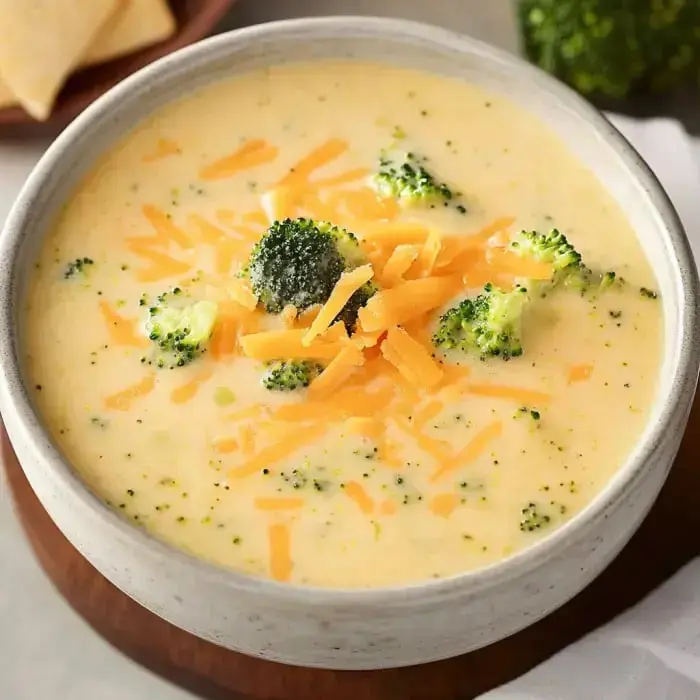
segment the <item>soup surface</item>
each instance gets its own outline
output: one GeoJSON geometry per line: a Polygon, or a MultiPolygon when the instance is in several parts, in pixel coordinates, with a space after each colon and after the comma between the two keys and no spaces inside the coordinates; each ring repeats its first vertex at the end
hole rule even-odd
{"type": "Polygon", "coordinates": [[[652,274],[627,220],[599,183],[536,118],[472,85],[392,67],[351,62],[315,62],[258,72],[211,86],[158,112],[100,160],[63,209],[43,248],[29,289],[24,334],[27,370],[38,408],[59,447],[95,492],[127,520],[198,557],[253,575],[328,587],[373,587],[443,577],[484,566],[528,546],[572,517],[598,493],[625,459],[645,426],[660,364],[662,317],[652,274]],[[240,272],[272,220],[286,217],[328,220],[356,233],[362,259],[332,292],[341,303],[368,278],[377,288],[349,337],[332,306],[267,313],[240,272]],[[472,347],[443,351],[430,340],[444,311],[467,296],[473,298],[489,281],[511,300],[517,285],[529,289],[522,319],[522,355],[484,357],[472,347]],[[161,359],[148,314],[174,300],[178,310],[204,300],[209,319],[201,347],[178,364],[161,359]],[[524,254],[510,243],[522,229],[547,233],[555,226],[577,248],[589,269],[584,292],[555,272],[553,260],[524,254]],[[378,194],[372,174],[398,151],[412,152],[413,173],[430,172],[444,188],[433,202],[406,203],[400,188],[378,194]],[[319,375],[308,388],[275,392],[262,383],[270,360],[308,359],[319,375]],[[606,289],[599,272],[616,270],[617,280],[606,289]]]}

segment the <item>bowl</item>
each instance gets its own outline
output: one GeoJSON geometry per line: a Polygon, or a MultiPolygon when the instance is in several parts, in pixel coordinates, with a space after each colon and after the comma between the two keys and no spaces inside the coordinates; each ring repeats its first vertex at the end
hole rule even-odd
{"type": "Polygon", "coordinates": [[[0,109],[0,135],[12,136],[57,133],[87,106],[123,79],[152,62],[205,36],[217,25],[236,0],[169,0],[169,4],[177,23],[177,28],[174,34],[166,40],[113,60],[76,71],[68,80],[61,91],[48,120],[44,122],[38,122],[19,106],[0,109]]]}
{"type": "Polygon", "coordinates": [[[0,243],[0,410],[18,458],[39,499],[63,533],[104,576],[145,607],[188,632],[232,650],[288,664],[338,669],[367,669],[412,665],[459,655],[501,639],[536,621],[569,600],[597,576],[626,544],[653,504],[668,474],[686,424],[698,376],[698,276],[686,236],[671,203],[645,163],[605,118],[569,89],[523,61],[473,39],[414,22],[363,17],[340,17],[291,20],[260,25],[211,38],[156,62],[132,76],[87,108],[56,140],[28,179],[7,221],[0,243]],[[88,489],[52,443],[33,408],[22,378],[18,347],[21,302],[34,255],[53,216],[101,152],[159,106],[216,79],[283,62],[322,57],[354,57],[384,61],[466,79],[507,96],[539,115],[597,175],[626,213],[656,271],[664,311],[664,356],[656,397],[646,429],[630,455],[603,491],[582,511],[547,538],[500,563],[449,578],[390,588],[341,590],[277,583],[218,568],[162,543],[119,518],[88,489]]]}

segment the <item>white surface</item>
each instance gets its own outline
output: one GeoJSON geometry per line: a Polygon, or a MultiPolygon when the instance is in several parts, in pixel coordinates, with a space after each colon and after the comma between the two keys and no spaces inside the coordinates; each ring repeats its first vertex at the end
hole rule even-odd
{"type": "MultiPolygon", "coordinates": [[[[30,700],[55,698],[59,700],[185,700],[192,697],[159,680],[124,659],[97,637],[60,599],[39,570],[23,540],[0,481],[0,700],[30,700]]],[[[651,645],[620,644],[621,635],[641,630],[656,634],[658,644],[675,638],[677,650],[700,650],[700,616],[686,614],[692,601],[700,611],[700,565],[695,565],[661,591],[662,597],[651,612],[642,606],[639,621],[635,612],[624,617],[615,637],[592,637],[573,648],[582,652],[565,652],[554,660],[568,681],[561,688],[547,681],[552,674],[546,666],[527,675],[519,686],[492,694],[488,700],[588,700],[599,697],[608,700],[662,700],[689,700],[700,697],[698,685],[690,685],[671,671],[669,685],[662,685],[666,664],[651,645]],[[613,679],[613,672],[621,685],[607,685],[596,693],[591,684],[595,677],[613,679]],[[638,686],[629,685],[636,672],[638,686]],[[584,695],[570,694],[577,686],[584,695]],[[653,692],[646,694],[637,689],[642,687],[653,692]],[[688,624],[682,624],[684,611],[688,624]],[[619,694],[623,689],[633,694],[619,694]]],[[[697,177],[696,163],[700,160],[700,143],[694,143],[695,160],[679,128],[671,122],[659,121],[643,125],[625,123],[625,130],[666,184],[694,240],[696,254],[700,249],[700,231],[694,229],[696,206],[700,187],[684,188],[697,177]]],[[[412,19],[424,19],[488,37],[493,42],[508,47],[513,38],[508,25],[498,20],[503,0],[483,4],[480,0],[458,3],[451,0],[385,0],[380,14],[399,14],[412,19]],[[469,7],[477,5],[494,8],[475,19],[469,7]]],[[[44,143],[14,145],[0,144],[0,217],[1,221],[24,178],[43,150],[44,143]]],[[[269,0],[265,2],[246,2],[234,15],[234,23],[328,11],[325,0],[269,0]]],[[[335,13],[379,13],[374,0],[349,0],[333,3],[335,13]]],[[[696,670],[700,664],[696,656],[690,666],[696,670]]]]}

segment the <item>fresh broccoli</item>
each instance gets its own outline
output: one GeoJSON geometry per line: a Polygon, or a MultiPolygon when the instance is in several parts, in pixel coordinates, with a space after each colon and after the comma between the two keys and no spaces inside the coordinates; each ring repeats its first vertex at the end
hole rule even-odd
{"type": "Polygon", "coordinates": [[[483,358],[490,356],[499,356],[505,360],[522,355],[521,330],[521,320],[530,297],[527,288],[518,285],[512,291],[504,291],[489,283],[484,288],[483,292],[474,298],[467,298],[449,310],[440,318],[438,328],[433,337],[433,342],[436,347],[445,350],[456,348],[466,352],[475,351],[480,353],[483,358]]]}
{"type": "Polygon", "coordinates": [[[281,360],[269,363],[266,371],[261,380],[264,387],[272,391],[292,391],[307,387],[324,369],[322,365],[309,361],[291,361],[281,360]]]}
{"type": "Polygon", "coordinates": [[[522,231],[514,235],[509,245],[510,250],[523,257],[529,256],[541,262],[551,264],[553,269],[552,284],[557,285],[574,286],[578,288],[584,288],[591,282],[592,272],[584,264],[580,254],[567,239],[565,235],[556,229],[552,229],[547,233],[539,233],[535,231],[522,231]]]}
{"type": "Polygon", "coordinates": [[[553,287],[568,287],[584,292],[596,289],[603,290],[611,287],[620,281],[615,272],[595,273],[585,265],[580,254],[561,232],[555,228],[546,233],[540,233],[536,231],[521,231],[514,236],[509,245],[509,249],[518,255],[531,257],[538,261],[551,264],[553,269],[552,278],[547,282],[530,280],[526,284],[532,292],[544,293],[553,287]]]}
{"type": "Polygon", "coordinates": [[[83,276],[87,273],[87,269],[94,264],[93,260],[87,257],[78,258],[68,263],[64,272],[64,278],[67,279],[73,278],[79,276],[83,276]]]}
{"type": "Polygon", "coordinates": [[[519,0],[519,20],[525,53],[533,63],[566,82],[583,94],[618,99],[646,88],[657,89],[670,88],[689,79],[697,80],[700,69],[700,41],[696,29],[700,24],[700,4],[694,0],[546,0],[519,0]]]}
{"type": "Polygon", "coordinates": [[[536,503],[531,502],[521,510],[520,530],[524,532],[531,532],[548,526],[551,522],[551,518],[548,514],[543,513],[541,509],[536,503]]]}
{"type": "MultiPolygon", "coordinates": [[[[316,304],[322,304],[326,302],[343,272],[364,265],[367,261],[354,234],[330,223],[298,218],[274,222],[254,247],[247,265],[243,273],[250,281],[253,291],[268,313],[278,314],[288,305],[293,305],[299,313],[316,304]]],[[[375,291],[373,284],[368,284],[354,294],[339,316],[352,331],[358,311],[375,291]]]]}
{"type": "Polygon", "coordinates": [[[158,296],[155,303],[149,307],[146,328],[149,338],[159,349],[155,362],[159,367],[179,367],[189,364],[205,350],[205,346],[212,334],[218,311],[216,303],[209,301],[188,302],[179,286],[158,296]]]}
{"type": "MultiPolygon", "coordinates": [[[[372,183],[376,191],[382,196],[388,198],[395,198],[407,204],[418,204],[434,207],[438,205],[448,206],[451,201],[459,196],[452,191],[449,186],[438,181],[424,166],[426,159],[409,152],[400,155],[396,158],[384,155],[380,159],[378,172],[372,177],[372,183]]],[[[457,208],[465,214],[466,210],[460,203],[457,208]]]]}

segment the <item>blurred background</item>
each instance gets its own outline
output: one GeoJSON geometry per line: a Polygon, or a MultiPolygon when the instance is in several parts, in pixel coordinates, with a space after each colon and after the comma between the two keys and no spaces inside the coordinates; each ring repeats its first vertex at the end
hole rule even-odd
{"type": "MultiPolygon", "coordinates": [[[[21,62],[30,62],[34,68],[43,55],[55,62],[47,52],[27,52],[25,47],[46,42],[52,24],[44,20],[41,31],[24,39],[16,52],[0,47],[0,137],[11,138],[37,134],[53,135],[97,96],[133,71],[171,51],[213,33],[271,20],[313,15],[364,14],[399,17],[428,22],[464,32],[523,56],[573,87],[601,108],[637,117],[668,116],[680,120],[691,133],[700,133],[700,0],[202,0],[95,0],[95,5],[112,3],[118,8],[97,35],[100,43],[111,44],[111,50],[86,49],[86,56],[73,56],[56,85],[57,95],[51,97],[47,114],[38,116],[32,105],[13,98],[1,81],[12,85],[15,71],[21,89],[21,62]]],[[[26,19],[28,6],[53,5],[53,0],[25,3],[15,0],[4,5],[21,9],[0,15],[0,34],[11,35],[26,19]]],[[[69,52],[76,38],[57,25],[58,44],[64,41],[69,52]]]]}

